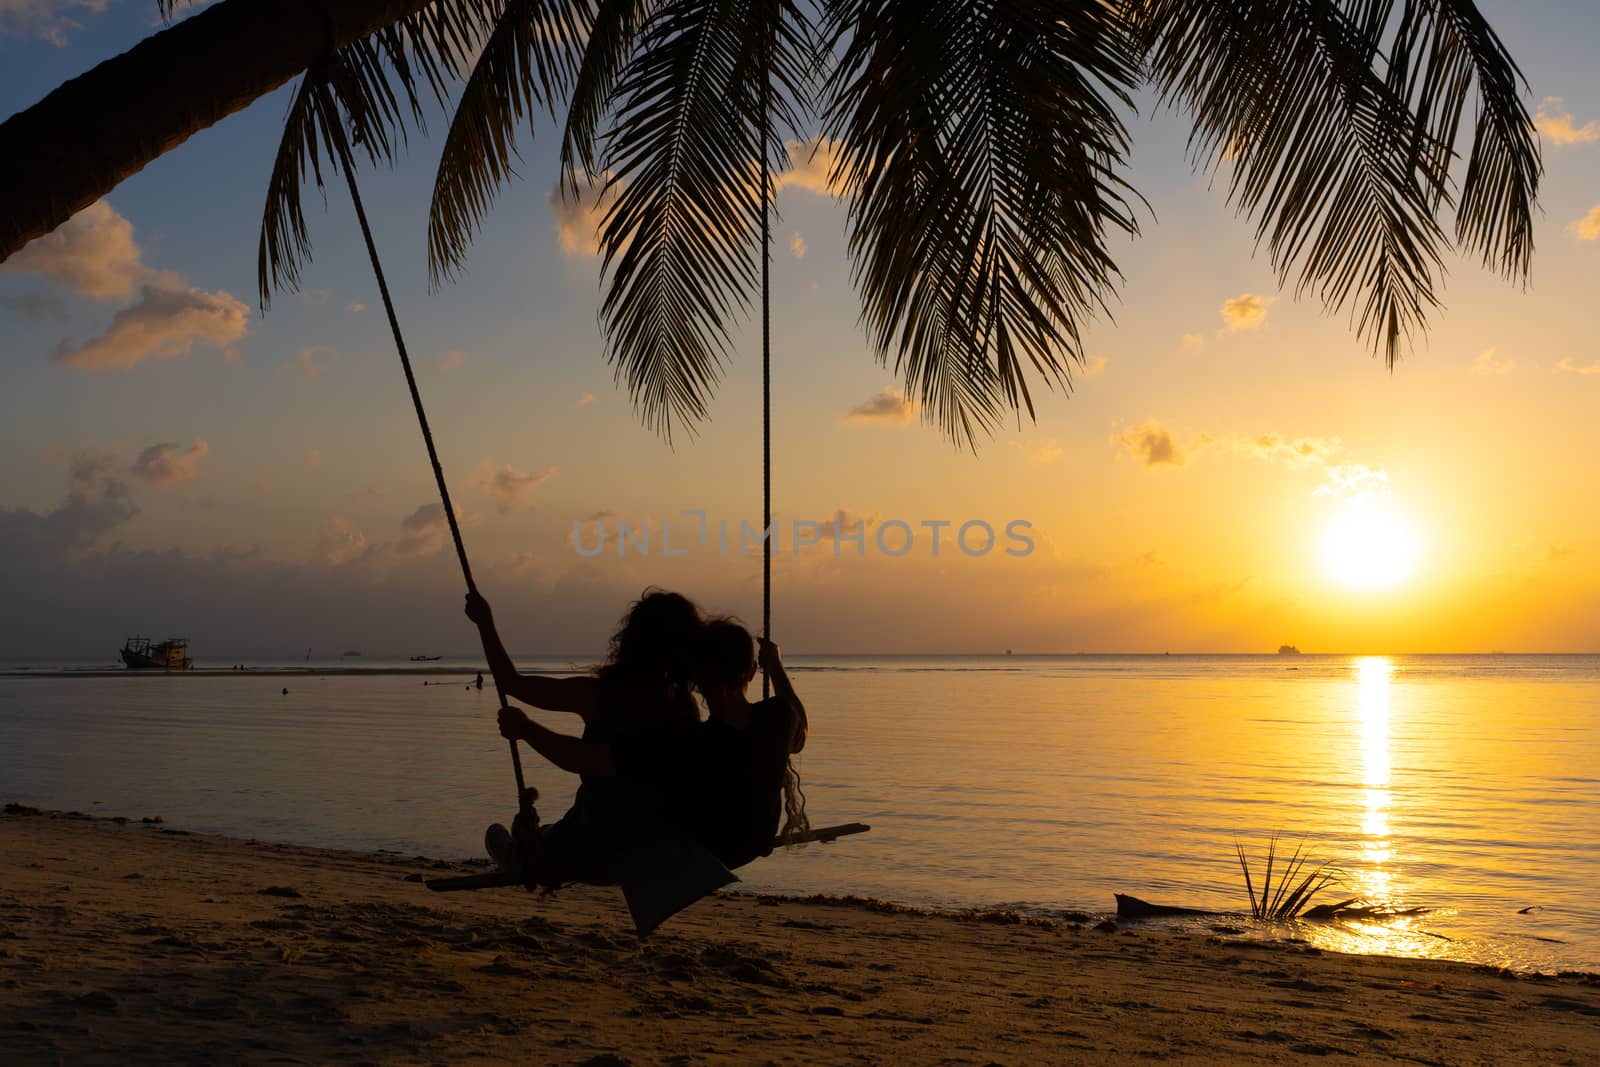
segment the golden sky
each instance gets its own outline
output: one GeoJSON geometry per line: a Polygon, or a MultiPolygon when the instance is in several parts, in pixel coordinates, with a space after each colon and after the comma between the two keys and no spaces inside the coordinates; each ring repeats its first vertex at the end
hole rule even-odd
{"type": "MultiPolygon", "coordinates": [[[[1070,396],[1043,394],[1035,421],[1016,422],[971,455],[944,442],[871,357],[858,324],[839,204],[829,198],[815,159],[784,178],[774,264],[774,507],[780,526],[775,633],[794,651],[1269,651],[1288,641],[1308,651],[1596,651],[1600,608],[1600,496],[1593,491],[1600,381],[1593,280],[1600,267],[1600,83],[1591,62],[1600,11],[1580,4],[1527,13],[1506,2],[1482,5],[1531,79],[1546,167],[1532,284],[1524,291],[1457,259],[1430,331],[1391,373],[1340,316],[1282,290],[1218,187],[1186,166],[1179,118],[1153,108],[1134,120],[1134,183],[1151,201],[1142,237],[1117,250],[1126,277],[1113,319],[1094,323],[1070,396]],[[795,521],[865,525],[867,551],[790,548],[795,521]],[[948,540],[966,522],[987,522],[999,536],[989,554],[967,555],[948,540]],[[1008,557],[1005,525],[1026,521],[1034,550],[1008,557]],[[877,534],[914,533],[905,556],[884,553],[877,534]],[[931,554],[932,521],[947,540],[931,554]]],[[[377,297],[341,194],[311,210],[317,254],[302,294],[280,298],[265,316],[253,305],[255,230],[284,100],[279,94],[187,144],[0,269],[0,312],[10,372],[0,515],[12,590],[1,637],[24,654],[91,653],[137,629],[189,630],[240,652],[282,653],[313,643],[470,650],[442,517],[377,297]]],[[[421,232],[435,144],[421,139],[401,167],[363,179],[477,572],[525,651],[593,652],[628,599],[649,583],[681,589],[712,607],[759,619],[759,559],[697,543],[695,509],[732,524],[760,517],[759,331],[746,327],[700,436],[669,447],[640,427],[602,359],[591,205],[560,202],[546,126],[456,285],[428,292],[421,232]],[[651,554],[615,555],[616,522],[655,531],[651,554]],[[585,558],[572,543],[606,523],[608,552],[585,558]],[[663,556],[662,527],[686,557],[663,556]]],[[[0,23],[0,110],[13,111],[150,30],[137,4],[0,23]]]]}

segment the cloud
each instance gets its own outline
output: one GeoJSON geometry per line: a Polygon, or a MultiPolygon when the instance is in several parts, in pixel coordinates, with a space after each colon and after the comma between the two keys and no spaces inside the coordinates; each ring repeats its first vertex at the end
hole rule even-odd
{"type": "Polygon", "coordinates": [[[1535,125],[1542,136],[1554,145],[1563,146],[1600,141],[1600,124],[1593,120],[1575,128],[1572,113],[1562,110],[1563,102],[1560,97],[1545,97],[1534,116],[1535,125]]]}
{"type": "Polygon", "coordinates": [[[1485,377],[1502,377],[1511,373],[1516,369],[1517,363],[1512,360],[1497,358],[1495,348],[1491,347],[1480,353],[1473,362],[1471,373],[1476,376],[1485,377]]]}
{"type": "Polygon", "coordinates": [[[1342,441],[1337,437],[1329,438],[1305,437],[1292,439],[1276,433],[1265,433],[1238,444],[1245,450],[1264,460],[1283,463],[1291,469],[1301,470],[1328,465],[1344,448],[1342,441]]]}
{"type": "MultiPolygon", "coordinates": [[[[126,485],[117,479],[106,477],[97,486],[73,484],[60,506],[42,516],[31,511],[0,508],[0,544],[8,557],[0,563],[18,567],[18,556],[57,560],[68,558],[88,548],[105,535],[125,525],[140,514],[140,509],[132,502],[126,485]]],[[[36,602],[23,598],[11,602],[31,605],[36,602]]],[[[8,595],[12,586],[7,582],[8,595]]]]}
{"type": "MultiPolygon", "coordinates": [[[[173,358],[189,354],[197,340],[208,340],[233,358],[229,347],[249,332],[248,307],[223,290],[212,293],[188,286],[176,272],[154,270],[144,263],[131,223],[102,199],[82,210],[53,232],[33,241],[0,266],[0,273],[30,273],[81,296],[99,300],[134,300],[117,311],[105,332],[80,347],[65,339],[56,346],[51,360],[83,369],[130,368],[146,358],[173,358]]],[[[49,313],[59,318],[65,310],[58,299],[46,297],[24,298],[19,307],[26,314],[49,313]]]]}
{"type": "Polygon", "coordinates": [[[66,46],[70,32],[82,29],[82,24],[68,13],[96,15],[106,11],[108,0],[0,0],[0,37],[26,37],[44,40],[58,47],[66,46]]]}
{"type": "Polygon", "coordinates": [[[115,456],[108,452],[97,455],[81,452],[76,454],[70,459],[68,475],[69,483],[72,487],[82,489],[91,485],[98,477],[110,475],[116,463],[115,456]]]}
{"type": "Polygon", "coordinates": [[[440,373],[446,373],[459,368],[468,362],[469,356],[466,352],[457,350],[443,353],[438,357],[437,364],[440,373]]]}
{"type": "MultiPolygon", "coordinates": [[[[401,521],[403,536],[391,547],[393,552],[403,557],[422,557],[435,554],[444,546],[448,538],[449,528],[442,503],[436,501],[422,505],[401,521]]],[[[458,524],[465,526],[473,525],[477,519],[476,515],[463,517],[458,508],[457,513],[458,524]]],[[[386,545],[381,549],[390,550],[391,546],[386,545]]]]}
{"type": "Polygon", "coordinates": [[[1083,377],[1091,378],[1100,376],[1106,370],[1108,361],[1105,356],[1096,356],[1087,363],[1081,371],[1083,377]]]}
{"type": "Polygon", "coordinates": [[[910,422],[917,407],[901,390],[888,388],[858,405],[840,419],[841,423],[877,423],[903,426],[910,422]]]}
{"type": "Polygon", "coordinates": [[[625,186],[621,181],[611,185],[612,174],[607,172],[582,186],[575,195],[559,187],[548,194],[547,201],[557,224],[559,241],[563,252],[569,255],[595,257],[600,255],[599,229],[607,212],[625,186]]]}
{"type": "Polygon", "coordinates": [[[595,398],[594,394],[585,392],[578,400],[576,406],[580,409],[586,408],[594,402],[595,398]]]}
{"type": "Polygon", "coordinates": [[[318,557],[324,562],[335,565],[349,562],[362,556],[367,552],[368,547],[365,535],[346,518],[336,516],[326,522],[319,532],[318,557]]]}
{"type": "Polygon", "coordinates": [[[594,555],[601,549],[614,550],[622,541],[625,528],[629,545],[646,541],[659,551],[663,545],[662,537],[677,533],[680,542],[674,549],[674,554],[697,536],[698,530],[692,525],[668,524],[647,515],[639,518],[613,508],[603,508],[595,512],[571,522],[565,532],[564,543],[570,549],[583,549],[585,554],[594,555]]]}
{"type": "Polygon", "coordinates": [[[313,468],[320,467],[322,460],[322,456],[319,450],[314,449],[307,452],[305,458],[306,465],[313,468]]]}
{"type": "Polygon", "coordinates": [[[1564,357],[1555,365],[1558,371],[1586,376],[1595,375],[1600,375],[1600,360],[1584,366],[1577,365],[1570,357],[1564,357]]]}
{"type": "Polygon", "coordinates": [[[348,311],[355,314],[359,314],[367,310],[368,304],[360,302],[353,302],[348,305],[348,311]]]}
{"type": "Polygon", "coordinates": [[[1196,352],[1204,350],[1206,346],[1206,341],[1203,335],[1196,333],[1185,333],[1182,338],[1181,343],[1182,349],[1187,352],[1196,352]]]}
{"type": "Polygon", "coordinates": [[[1388,472],[1357,463],[1347,463],[1327,468],[1327,482],[1314,490],[1314,495],[1359,500],[1386,493],[1388,488],[1389,478],[1388,472]]]}
{"type": "Polygon", "coordinates": [[[857,534],[862,534],[878,525],[878,520],[883,517],[875,512],[854,512],[838,507],[830,518],[823,518],[821,532],[822,541],[831,541],[836,537],[853,537],[857,534]]]}
{"type": "Polygon", "coordinates": [[[304,347],[284,366],[290,368],[297,367],[306,379],[313,381],[317,380],[326,368],[326,363],[331,361],[337,351],[331,346],[317,345],[304,347]]]}
{"type": "Polygon", "coordinates": [[[152,485],[165,486],[191,481],[199,474],[198,461],[209,453],[208,441],[198,437],[190,447],[184,448],[176,443],[166,442],[151,445],[142,450],[128,471],[152,485]]]}
{"type": "Polygon", "coordinates": [[[1055,461],[1064,453],[1056,438],[1052,437],[1042,443],[1029,444],[1015,439],[1009,442],[1010,446],[1025,454],[1031,462],[1040,463],[1047,463],[1055,461]]]}
{"type": "Polygon", "coordinates": [[[1580,240],[1589,241],[1600,239],[1600,205],[1596,205],[1583,217],[1570,224],[1569,228],[1580,240]]]}
{"type": "Polygon", "coordinates": [[[793,256],[798,259],[803,259],[806,255],[809,247],[799,232],[794,232],[791,237],[790,243],[789,247],[793,256]]]}
{"type": "Polygon", "coordinates": [[[1270,305],[1275,302],[1276,297],[1264,297],[1248,293],[1226,300],[1218,310],[1226,325],[1221,332],[1232,333],[1248,330],[1253,332],[1265,323],[1270,305]]]}
{"type": "Polygon", "coordinates": [[[792,186],[820,195],[838,195],[829,179],[836,166],[841,148],[840,143],[818,135],[804,141],[791,141],[786,144],[792,165],[777,176],[775,184],[779,190],[792,186]]]}
{"type": "Polygon", "coordinates": [[[209,342],[231,358],[230,346],[245,338],[249,327],[249,308],[226,292],[209,293],[181,285],[170,285],[170,279],[159,284],[143,286],[139,300],[117,312],[105,333],[76,348],[70,340],[61,342],[51,356],[52,361],[85,370],[127,369],[146,359],[170,359],[189,355],[197,341],[209,342]]]}
{"type": "Polygon", "coordinates": [[[486,460],[480,469],[479,489],[495,498],[497,512],[502,515],[509,515],[520,502],[557,473],[557,467],[548,467],[536,473],[528,473],[520,471],[508,464],[496,469],[492,469],[486,460]]]}
{"type": "Polygon", "coordinates": [[[1148,467],[1163,466],[1183,466],[1187,457],[1170,432],[1156,420],[1152,419],[1113,438],[1114,442],[1120,444],[1132,455],[1148,467]]]}
{"type": "Polygon", "coordinates": [[[142,253],[134,239],[132,223],[101,199],[71,217],[56,230],[34,240],[0,265],[0,273],[32,273],[81,295],[100,300],[131,298],[136,285],[156,274],[142,262],[142,253]]]}

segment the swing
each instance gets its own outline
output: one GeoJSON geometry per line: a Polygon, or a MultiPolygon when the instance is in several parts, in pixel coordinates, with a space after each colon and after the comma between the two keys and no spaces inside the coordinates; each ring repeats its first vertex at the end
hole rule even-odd
{"type": "MultiPolygon", "coordinates": [[[[399,323],[354,174],[353,160],[343,133],[334,138],[355,211],[398,352],[468,593],[478,593],[399,323]]],[[[768,150],[770,139],[770,81],[763,56],[761,143],[762,207],[762,276],[763,529],[771,527],[770,283],[771,240],[770,229],[771,180],[768,150]]],[[[656,892],[654,900],[637,900],[625,884],[623,890],[641,936],[707,892],[707,880],[697,877],[693,858],[681,864],[685,874],[663,894],[656,892]]],[[[426,881],[427,887],[436,893],[522,885],[532,890],[525,877],[502,868],[487,873],[426,881]]],[[[870,830],[867,824],[850,823],[775,837],[773,848],[806,843],[826,843],[870,830]]],[[[518,812],[513,827],[538,825],[532,806],[538,791],[526,786],[517,742],[509,742],[516,783],[518,812]]],[[[763,637],[771,636],[771,540],[763,538],[763,637]]],[[[503,707],[507,703],[499,679],[495,679],[496,698],[503,707]]],[[[719,886],[733,877],[717,862],[719,886]]],[[[770,681],[763,670],[763,698],[770,696],[770,681]]],[[[684,850],[708,856],[702,849],[684,850]]]]}

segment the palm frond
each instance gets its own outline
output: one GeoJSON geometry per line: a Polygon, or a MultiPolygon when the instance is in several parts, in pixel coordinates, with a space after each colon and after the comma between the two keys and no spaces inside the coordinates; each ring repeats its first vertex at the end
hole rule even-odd
{"type": "Polygon", "coordinates": [[[424,126],[424,94],[442,103],[472,50],[490,27],[485,21],[504,0],[437,0],[431,5],[330,54],[307,71],[292,98],[269,182],[258,249],[258,292],[264,311],[274,291],[297,289],[302,268],[311,256],[311,242],[301,200],[301,188],[308,172],[322,188],[319,141],[337,169],[334,137],[345,138],[372,163],[392,163],[406,144],[408,125],[424,126]]]}
{"type": "Polygon", "coordinates": [[[290,105],[269,181],[258,246],[258,287],[260,307],[265,312],[275,291],[297,291],[301,270],[310,257],[311,244],[301,200],[306,171],[310,171],[319,190],[324,188],[318,146],[316,95],[321,81],[309,75],[303,76],[290,105]]]}
{"type": "Polygon", "coordinates": [[[1070,362],[1083,360],[1079,325],[1086,316],[1107,311],[1106,298],[1118,275],[1107,246],[1108,233],[1138,231],[1128,188],[1120,173],[1129,143],[1117,107],[1131,107],[1130,91],[1140,71],[1138,50],[1115,11],[1094,0],[1069,3],[1015,0],[978,4],[957,0],[833,0],[829,27],[840,56],[829,85],[828,131],[841,145],[836,178],[851,199],[849,241],[868,332],[880,361],[891,361],[928,416],[953,439],[975,447],[978,435],[992,433],[1005,409],[1034,411],[1028,375],[1070,389],[1070,362]]]}
{"type": "Polygon", "coordinates": [[[613,89],[618,102],[606,154],[608,208],[599,233],[604,269],[609,276],[601,310],[609,357],[643,420],[670,441],[676,428],[690,429],[705,416],[708,393],[720,378],[733,318],[744,309],[756,279],[754,237],[763,201],[758,172],[761,55],[770,48],[771,108],[779,122],[798,120],[813,56],[797,48],[799,15],[791,0],[673,0],[659,4],[640,29],[638,46],[613,89]]]}
{"type": "Polygon", "coordinates": [[[1478,130],[1457,221],[1460,239],[1505,273],[1525,271],[1531,248],[1531,214],[1539,167],[1530,122],[1516,94],[1518,73],[1469,0],[1403,0],[1398,9],[1394,0],[1141,0],[1129,8],[1147,51],[1151,78],[1164,99],[1186,107],[1196,123],[1190,146],[1197,165],[1210,171],[1230,161],[1230,196],[1241,211],[1257,218],[1257,242],[1265,242],[1282,281],[1294,279],[1298,293],[1314,288],[1330,311],[1360,305],[1356,327],[1394,364],[1437,303],[1443,251],[1451,245],[1436,216],[1447,195],[1460,117],[1474,75],[1481,89],[1478,130]]]}
{"type": "Polygon", "coordinates": [[[575,195],[579,192],[579,176],[591,183],[600,177],[597,146],[601,125],[609,116],[616,102],[616,87],[638,42],[639,33],[657,4],[657,0],[600,0],[590,31],[586,38],[568,103],[560,155],[563,192],[575,195]]]}
{"type": "Polygon", "coordinates": [[[463,89],[443,147],[429,211],[428,243],[430,279],[436,284],[461,269],[469,245],[500,186],[512,176],[519,128],[536,108],[553,109],[570,87],[582,44],[590,39],[593,15],[592,0],[509,0],[504,6],[463,89]]]}
{"type": "MultiPolygon", "coordinates": [[[[1456,237],[1464,249],[1479,252],[1485,265],[1508,278],[1529,276],[1533,251],[1533,217],[1542,167],[1535,128],[1524,101],[1525,79],[1504,46],[1470,0],[1437,0],[1437,6],[1426,4],[1438,27],[1440,67],[1457,54],[1467,57],[1478,87],[1478,110],[1471,150],[1456,212],[1456,237]]],[[[1454,144],[1456,128],[1452,124],[1445,139],[1454,144]]]]}

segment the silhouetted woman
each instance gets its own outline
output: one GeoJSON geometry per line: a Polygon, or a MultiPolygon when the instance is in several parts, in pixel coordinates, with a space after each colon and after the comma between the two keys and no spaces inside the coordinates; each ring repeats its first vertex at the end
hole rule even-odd
{"type": "MultiPolygon", "coordinates": [[[[503,645],[486,599],[469,593],[466,614],[479,628],[490,669],[504,697],[546,710],[577,714],[583,721],[582,740],[605,745],[626,734],[648,733],[666,725],[698,723],[700,711],[689,688],[703,624],[697,605],[679,594],[648,589],[629,609],[610,642],[608,659],[590,675],[563,677],[519,673],[503,645]]],[[[620,863],[625,852],[659,831],[659,796],[644,783],[607,776],[584,775],[570,811],[554,824],[541,828],[541,868],[550,873],[550,883],[613,884],[621,879],[620,863]]],[[[486,848],[500,861],[511,847],[509,834],[497,824],[486,834],[486,848]]]]}

